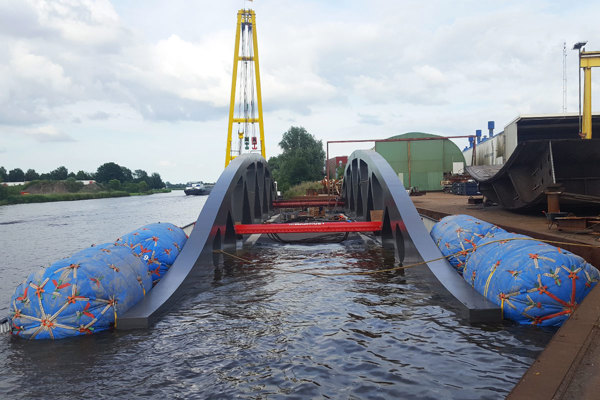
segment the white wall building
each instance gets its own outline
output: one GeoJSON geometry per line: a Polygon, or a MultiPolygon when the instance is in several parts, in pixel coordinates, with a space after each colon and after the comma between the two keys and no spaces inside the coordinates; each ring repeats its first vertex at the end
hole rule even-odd
{"type": "MultiPolygon", "coordinates": [[[[517,117],[506,126],[503,131],[497,134],[493,134],[494,125],[492,120],[488,124],[489,134],[482,137],[481,130],[477,131],[478,136],[475,151],[476,156],[475,165],[499,165],[506,162],[519,143],[532,140],[555,139],[579,139],[579,121],[577,112],[567,114],[529,115],[521,115],[517,117]]],[[[467,165],[472,165],[473,155],[473,144],[463,149],[463,153],[467,165]]],[[[592,118],[592,133],[596,132],[596,135],[600,135],[600,114],[594,114],[592,118]]]]}

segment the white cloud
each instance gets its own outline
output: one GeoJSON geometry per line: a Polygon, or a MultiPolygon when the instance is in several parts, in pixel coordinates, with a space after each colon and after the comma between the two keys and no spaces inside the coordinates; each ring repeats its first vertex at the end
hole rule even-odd
{"type": "Polygon", "coordinates": [[[50,142],[67,142],[74,141],[74,139],[65,133],[60,131],[56,128],[52,126],[40,126],[40,127],[22,130],[22,133],[33,138],[38,141],[43,143],[50,142]]]}
{"type": "Polygon", "coordinates": [[[60,2],[49,0],[29,1],[36,10],[40,24],[48,29],[58,32],[62,38],[70,42],[88,46],[98,47],[117,42],[119,38],[119,18],[112,5],[108,0],[69,0],[60,2]]]}
{"type": "Polygon", "coordinates": [[[414,68],[415,73],[423,80],[426,85],[436,85],[434,86],[444,85],[448,83],[448,78],[438,69],[429,65],[424,65],[422,66],[418,66],[414,68]]]}
{"type": "Polygon", "coordinates": [[[10,60],[10,67],[13,72],[15,78],[20,81],[25,81],[31,84],[35,84],[40,89],[47,89],[57,92],[66,92],[72,89],[72,83],[70,78],[65,76],[65,72],[62,66],[43,56],[37,55],[32,53],[23,42],[17,42],[12,49],[10,60]]]}
{"type": "Polygon", "coordinates": [[[209,36],[200,43],[195,44],[184,40],[175,35],[171,35],[168,39],[158,42],[153,50],[156,73],[160,75],[162,84],[165,90],[169,90],[183,98],[192,100],[205,101],[218,106],[228,105],[229,101],[228,93],[231,83],[231,64],[229,57],[225,57],[224,49],[231,47],[222,34],[215,34],[209,36]]]}
{"type": "MultiPolygon", "coordinates": [[[[600,32],[594,19],[600,12],[600,4],[587,1],[564,5],[559,2],[485,1],[447,2],[395,1],[297,2],[289,0],[263,0],[255,3],[268,156],[276,155],[281,134],[292,125],[302,125],[320,139],[382,138],[412,130],[454,135],[470,133],[493,118],[499,128],[523,112],[560,112],[562,97],[562,43],[588,39],[590,50],[600,49],[600,44],[592,41],[600,32]]],[[[4,0],[0,5],[0,134],[5,151],[2,158],[13,165],[47,171],[57,167],[70,151],[70,170],[93,170],[106,161],[106,153],[130,168],[165,171],[163,179],[173,182],[197,179],[215,180],[222,170],[229,102],[236,14],[241,2],[228,0],[207,5],[188,1],[28,0],[4,0]],[[77,138],[77,155],[62,142],[77,138]],[[159,154],[165,151],[176,156],[177,163],[159,154]],[[48,158],[48,145],[55,147],[48,158]]],[[[569,111],[577,108],[577,69],[575,52],[568,51],[569,111]]],[[[593,92],[600,92],[600,80],[594,81],[593,92]]]]}
{"type": "Polygon", "coordinates": [[[110,118],[111,116],[111,115],[103,111],[98,111],[94,113],[89,115],[88,114],[88,118],[92,120],[105,120],[110,118]]]}

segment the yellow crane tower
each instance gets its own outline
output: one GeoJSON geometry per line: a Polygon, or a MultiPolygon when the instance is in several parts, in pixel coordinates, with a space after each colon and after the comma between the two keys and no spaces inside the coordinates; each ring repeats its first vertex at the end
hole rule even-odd
{"type": "Polygon", "coordinates": [[[592,139],[592,131],[591,90],[591,67],[600,67],[600,51],[582,51],[580,54],[580,68],[583,68],[584,72],[584,100],[582,124],[582,130],[581,134],[584,139],[592,139]]]}
{"type": "Polygon", "coordinates": [[[236,157],[245,152],[259,152],[266,159],[264,136],[263,115],[262,106],[257,38],[255,18],[255,12],[250,9],[243,9],[238,11],[237,18],[237,26],[234,51],[233,68],[228,130],[225,167],[236,157]],[[238,140],[236,144],[232,136],[234,124],[237,124],[237,132],[238,140]],[[238,76],[239,74],[239,91],[236,96],[236,91],[238,76]],[[237,105],[238,111],[234,118],[234,113],[236,106],[236,98],[238,99],[237,105]],[[259,137],[257,139],[256,125],[258,123],[259,137]],[[240,72],[237,70],[241,62],[240,72]]]}

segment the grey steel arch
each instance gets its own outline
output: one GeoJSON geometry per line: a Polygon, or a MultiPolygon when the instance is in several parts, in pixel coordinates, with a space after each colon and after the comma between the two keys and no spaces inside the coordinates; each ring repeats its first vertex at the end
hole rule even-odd
{"type": "Polygon", "coordinates": [[[213,251],[236,247],[235,223],[258,223],[265,219],[272,210],[272,202],[274,198],[274,185],[266,160],[259,155],[249,153],[240,156],[230,163],[219,178],[207,200],[184,247],[167,274],[161,280],[145,297],[144,299],[118,318],[117,329],[145,328],[150,325],[192,287],[197,291],[200,284],[211,284],[213,277],[214,265],[220,256],[213,251]]]}
{"type": "MultiPolygon", "coordinates": [[[[393,170],[384,158],[373,150],[359,150],[352,153],[348,160],[342,190],[342,194],[346,203],[347,212],[359,219],[371,221],[371,210],[383,210],[382,240],[384,247],[393,247],[400,262],[408,258],[411,262],[416,259],[431,260],[443,257],[440,251],[431,238],[404,187],[393,170]]],[[[482,296],[463,279],[445,259],[427,262],[427,266],[444,288],[457,300],[457,304],[470,322],[483,322],[500,321],[502,317],[500,308],[482,296]]]]}

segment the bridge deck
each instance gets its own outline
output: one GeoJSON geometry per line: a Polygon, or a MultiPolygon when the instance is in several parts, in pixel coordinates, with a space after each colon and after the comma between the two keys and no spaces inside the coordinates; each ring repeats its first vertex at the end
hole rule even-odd
{"type": "Polygon", "coordinates": [[[335,232],[369,232],[380,231],[382,227],[382,221],[377,221],[373,222],[322,222],[300,223],[259,224],[241,224],[235,225],[235,230],[236,234],[252,234],[275,233],[312,233],[335,232]]]}
{"type": "Polygon", "coordinates": [[[344,201],[336,200],[320,200],[282,200],[273,202],[273,208],[284,208],[307,207],[326,207],[326,206],[330,207],[334,206],[337,207],[341,207],[345,205],[344,201]]]}

